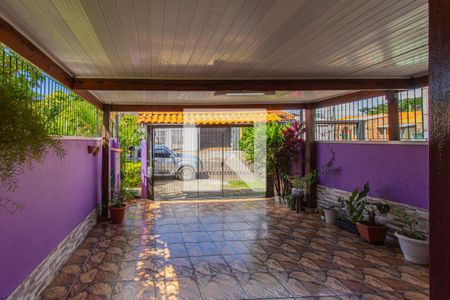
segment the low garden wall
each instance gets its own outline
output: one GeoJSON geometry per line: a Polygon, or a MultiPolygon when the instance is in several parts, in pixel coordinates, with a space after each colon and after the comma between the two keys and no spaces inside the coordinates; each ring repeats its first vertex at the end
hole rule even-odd
{"type": "Polygon", "coordinates": [[[96,208],[101,198],[101,153],[94,156],[87,151],[88,145],[101,145],[99,139],[63,138],[62,145],[65,150],[65,156],[62,160],[50,152],[42,163],[34,163],[33,168],[18,178],[18,188],[13,192],[0,189],[0,299],[12,298],[21,299],[33,299],[48,282],[59,267],[63,264],[65,259],[84,237],[96,221],[96,208]]]}
{"type": "MultiPolygon", "coordinates": [[[[322,207],[337,203],[338,197],[346,197],[356,188],[361,189],[367,180],[371,186],[369,195],[379,201],[386,201],[394,209],[398,207],[409,208],[415,208],[419,212],[420,222],[418,229],[428,232],[428,148],[428,144],[398,143],[349,143],[317,142],[317,166],[325,165],[334,155],[334,163],[332,168],[319,178],[317,197],[318,197],[318,205],[322,207]]],[[[395,230],[401,226],[391,213],[385,216],[379,216],[379,220],[395,230]]]]}

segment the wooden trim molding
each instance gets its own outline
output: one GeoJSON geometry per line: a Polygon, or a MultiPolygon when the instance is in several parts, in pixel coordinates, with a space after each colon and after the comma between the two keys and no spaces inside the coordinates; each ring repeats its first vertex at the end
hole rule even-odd
{"type": "Polygon", "coordinates": [[[76,90],[111,90],[134,91],[294,91],[299,90],[304,91],[347,90],[375,90],[398,89],[410,89],[416,87],[417,81],[416,79],[403,78],[397,79],[290,79],[271,80],[261,79],[252,80],[246,79],[234,79],[230,80],[214,79],[209,80],[201,79],[156,79],[102,78],[75,78],[73,84],[72,88],[76,90]]]}

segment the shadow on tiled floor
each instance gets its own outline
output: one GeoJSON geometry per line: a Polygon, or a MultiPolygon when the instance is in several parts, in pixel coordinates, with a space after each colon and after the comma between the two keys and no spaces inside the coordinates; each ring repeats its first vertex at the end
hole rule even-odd
{"type": "Polygon", "coordinates": [[[126,220],[124,225],[98,224],[61,270],[54,280],[41,295],[42,299],[242,299],[250,298],[313,299],[429,299],[428,268],[405,262],[399,249],[367,244],[356,236],[332,226],[325,225],[317,215],[297,214],[271,200],[182,202],[156,202],[139,200],[131,202],[127,209],[126,220]]]}

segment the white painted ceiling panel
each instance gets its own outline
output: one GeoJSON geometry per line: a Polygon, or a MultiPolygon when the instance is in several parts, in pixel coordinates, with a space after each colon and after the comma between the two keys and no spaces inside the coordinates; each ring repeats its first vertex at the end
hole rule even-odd
{"type": "Polygon", "coordinates": [[[1,0],[0,5],[0,15],[8,21],[72,75],[81,77],[134,78],[241,79],[360,78],[398,78],[425,75],[428,71],[428,6],[426,0],[332,0],[328,1],[306,0],[213,0],[1,0]]]}
{"type": "Polygon", "coordinates": [[[355,91],[342,90],[340,91],[279,91],[272,95],[260,95],[256,96],[246,95],[217,95],[213,92],[194,92],[160,91],[92,91],[96,96],[102,99],[108,104],[139,104],[164,105],[195,104],[201,105],[218,104],[259,104],[294,103],[307,103],[319,101],[338,96],[350,93],[355,91]]]}

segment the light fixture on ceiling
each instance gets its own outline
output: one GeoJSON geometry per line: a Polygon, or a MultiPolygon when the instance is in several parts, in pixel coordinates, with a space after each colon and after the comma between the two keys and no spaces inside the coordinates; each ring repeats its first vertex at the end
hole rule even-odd
{"type": "Polygon", "coordinates": [[[275,95],[275,92],[273,91],[216,91],[214,94],[214,96],[219,96],[223,95],[228,96],[258,96],[271,95],[275,95]]]}

